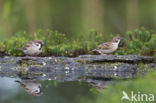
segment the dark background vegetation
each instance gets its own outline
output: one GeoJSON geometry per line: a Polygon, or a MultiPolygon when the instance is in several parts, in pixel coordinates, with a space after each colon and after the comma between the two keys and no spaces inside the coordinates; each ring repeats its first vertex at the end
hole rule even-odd
{"type": "Polygon", "coordinates": [[[25,31],[31,34],[35,32],[39,29],[46,29],[57,30],[62,33],[64,33],[69,37],[73,37],[81,32],[87,32],[92,29],[94,29],[98,32],[104,33],[104,37],[112,33],[119,33],[124,36],[125,32],[133,30],[142,26],[148,29],[156,29],[156,16],[155,12],[156,8],[156,1],[154,0],[98,0],[64,0],[66,1],[58,0],[0,0],[0,35],[4,37],[12,36],[16,33],[20,31],[25,31]]]}

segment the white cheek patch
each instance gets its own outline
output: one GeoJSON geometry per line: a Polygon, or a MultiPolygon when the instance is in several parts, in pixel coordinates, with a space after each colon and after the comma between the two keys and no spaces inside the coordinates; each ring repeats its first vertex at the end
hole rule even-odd
{"type": "Polygon", "coordinates": [[[41,48],[41,44],[37,43],[33,44],[33,47],[36,49],[40,49],[41,48]]]}

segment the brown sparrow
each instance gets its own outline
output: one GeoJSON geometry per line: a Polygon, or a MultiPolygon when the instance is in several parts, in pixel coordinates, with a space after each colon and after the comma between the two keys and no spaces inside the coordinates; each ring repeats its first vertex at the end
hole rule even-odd
{"type": "Polygon", "coordinates": [[[44,43],[42,42],[44,41],[38,40],[33,40],[35,41],[31,41],[25,44],[25,46],[24,44],[22,48],[19,48],[19,50],[24,51],[22,52],[26,55],[32,56],[36,56],[40,54],[41,54],[42,50],[42,47],[44,43]]]}
{"type": "Polygon", "coordinates": [[[17,80],[14,82],[20,83],[21,87],[24,88],[25,91],[29,94],[36,96],[41,96],[43,94],[41,88],[41,83],[37,81],[31,80],[25,80],[22,82],[17,80]]]}
{"type": "Polygon", "coordinates": [[[109,54],[112,53],[118,49],[118,44],[119,46],[120,41],[122,38],[118,36],[117,36],[113,38],[111,42],[108,42],[98,45],[96,49],[92,50],[93,53],[94,51],[99,53],[103,55],[109,54]]]}

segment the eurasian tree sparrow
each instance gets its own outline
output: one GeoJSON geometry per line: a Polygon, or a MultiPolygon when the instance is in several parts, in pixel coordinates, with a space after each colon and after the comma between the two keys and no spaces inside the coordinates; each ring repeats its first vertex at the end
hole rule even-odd
{"type": "Polygon", "coordinates": [[[44,43],[42,42],[44,41],[38,40],[33,40],[35,41],[31,41],[27,43],[21,48],[18,49],[22,51],[23,51],[24,54],[30,56],[36,56],[40,54],[41,54],[42,50],[42,47],[44,43]]]}
{"type": "Polygon", "coordinates": [[[24,80],[23,82],[16,80],[18,81],[14,81],[20,84],[22,88],[24,88],[25,91],[29,94],[36,96],[41,96],[43,94],[41,88],[41,83],[37,81],[31,80],[24,80]]]}
{"type": "Polygon", "coordinates": [[[98,45],[96,49],[92,50],[93,53],[94,51],[100,53],[102,55],[104,55],[112,53],[118,49],[118,44],[119,46],[120,41],[122,38],[118,36],[117,36],[113,38],[111,42],[108,42],[98,45]]]}

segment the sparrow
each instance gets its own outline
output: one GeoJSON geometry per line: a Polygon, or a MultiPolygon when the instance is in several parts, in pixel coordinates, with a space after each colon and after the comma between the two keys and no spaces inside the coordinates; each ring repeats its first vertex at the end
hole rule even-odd
{"type": "Polygon", "coordinates": [[[19,48],[19,50],[21,50],[25,55],[32,56],[36,56],[40,54],[41,54],[42,50],[42,47],[44,43],[42,42],[44,41],[38,40],[33,40],[35,41],[31,41],[25,44],[25,46],[24,44],[22,48],[19,48]]]}
{"type": "Polygon", "coordinates": [[[22,88],[29,94],[36,96],[41,96],[43,94],[41,88],[41,83],[37,81],[31,80],[24,80],[23,82],[18,80],[14,81],[18,83],[19,83],[22,88]]]}
{"type": "Polygon", "coordinates": [[[118,36],[117,36],[113,38],[111,42],[108,42],[98,45],[96,49],[95,49],[90,52],[97,52],[101,54],[102,55],[106,55],[112,53],[118,49],[118,46],[122,38],[118,36]]]}

